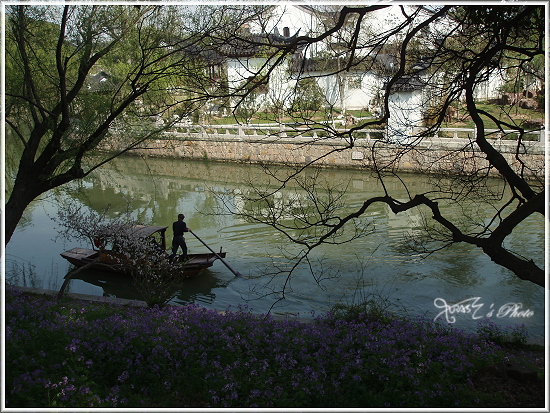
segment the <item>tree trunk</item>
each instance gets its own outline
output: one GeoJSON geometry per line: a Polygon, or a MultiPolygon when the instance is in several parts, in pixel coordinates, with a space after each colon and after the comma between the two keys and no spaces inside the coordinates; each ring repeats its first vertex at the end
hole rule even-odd
{"type": "Polygon", "coordinates": [[[45,191],[36,191],[16,182],[9,199],[6,204],[5,209],[5,245],[8,244],[27,206],[38,196],[45,191]]]}

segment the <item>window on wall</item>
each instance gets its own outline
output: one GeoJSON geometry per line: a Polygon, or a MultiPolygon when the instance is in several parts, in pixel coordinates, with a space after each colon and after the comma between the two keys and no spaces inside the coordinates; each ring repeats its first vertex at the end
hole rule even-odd
{"type": "Polygon", "coordinates": [[[362,76],[360,75],[349,75],[347,79],[348,81],[348,88],[351,89],[361,89],[362,83],[362,76]]]}

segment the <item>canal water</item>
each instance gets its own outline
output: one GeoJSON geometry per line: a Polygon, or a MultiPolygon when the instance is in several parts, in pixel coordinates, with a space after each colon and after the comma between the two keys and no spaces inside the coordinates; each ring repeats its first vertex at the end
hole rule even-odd
{"type": "MultiPolygon", "coordinates": [[[[444,322],[452,322],[454,327],[472,330],[478,321],[486,318],[502,327],[524,325],[534,339],[541,339],[544,334],[545,289],[518,278],[509,271],[493,263],[475,247],[457,244],[427,256],[404,249],[404,236],[421,237],[425,211],[412,211],[397,215],[381,204],[372,205],[358,222],[374,229],[372,234],[343,245],[325,245],[313,251],[308,262],[299,265],[288,278],[288,271],[294,263],[290,257],[299,253],[299,248],[274,229],[234,214],[253,209],[245,200],[252,184],[268,191],[277,188],[259,166],[155,158],[123,157],[115,160],[81,182],[68,185],[37,200],[30,206],[6,249],[6,279],[13,284],[58,290],[71,267],[59,254],[76,246],[91,247],[59,238],[60,225],[56,223],[57,211],[69,201],[100,212],[108,207],[112,217],[125,209],[129,198],[136,217],[145,224],[170,226],[179,213],[184,213],[189,227],[214,250],[222,249],[227,252],[226,262],[243,276],[237,277],[219,261],[197,278],[183,281],[172,304],[194,303],[204,307],[221,310],[234,310],[243,305],[255,313],[296,314],[306,318],[324,313],[337,303],[350,304],[373,298],[395,310],[444,322]],[[466,312],[451,312],[460,308],[466,312]],[[462,306],[448,307],[459,302],[462,306]]],[[[350,211],[359,206],[367,197],[383,194],[383,189],[374,177],[364,171],[326,169],[321,171],[319,181],[340,189],[346,188],[345,210],[350,211]]],[[[93,271],[83,271],[69,284],[69,291],[92,295],[139,299],[139,294],[124,277],[93,271]]],[[[532,217],[510,238],[509,247],[544,266],[544,221],[542,217],[532,217]]],[[[424,193],[434,189],[428,177],[411,174],[385,182],[388,188],[404,200],[407,196],[403,183],[414,193],[424,193]]],[[[464,208],[441,204],[445,212],[468,218],[485,214],[490,208],[477,200],[464,208]]],[[[308,198],[302,189],[278,191],[275,197],[283,200],[308,198]]],[[[186,237],[190,253],[207,252],[206,248],[191,235],[186,237]]],[[[171,234],[170,228],[167,233],[170,244],[171,234]]]]}

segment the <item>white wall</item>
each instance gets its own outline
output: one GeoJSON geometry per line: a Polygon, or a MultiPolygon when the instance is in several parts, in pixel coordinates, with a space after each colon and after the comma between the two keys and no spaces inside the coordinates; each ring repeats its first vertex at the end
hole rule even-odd
{"type": "MultiPolygon", "coordinates": [[[[297,81],[292,79],[288,70],[288,65],[284,63],[274,68],[270,75],[267,89],[267,93],[255,93],[255,103],[249,102],[249,104],[254,106],[259,110],[274,104],[286,107],[290,106],[293,90],[297,81]]],[[[266,64],[267,58],[241,58],[239,59],[228,59],[227,64],[227,69],[228,83],[230,90],[239,88],[248,78],[258,73],[267,73],[267,69],[261,70],[266,64]]],[[[233,99],[233,104],[237,103],[238,99],[233,99]]]]}
{"type": "Polygon", "coordinates": [[[483,83],[478,85],[474,92],[475,96],[474,95],[475,99],[484,100],[500,98],[499,88],[503,86],[505,82],[505,80],[500,72],[495,72],[490,75],[488,80],[483,83]]]}
{"type": "MultiPolygon", "coordinates": [[[[373,111],[379,108],[374,104],[374,100],[377,94],[383,92],[383,80],[372,73],[355,72],[350,72],[348,77],[361,77],[361,84],[360,88],[353,88],[349,79],[344,81],[347,85],[344,90],[344,104],[346,110],[360,110],[365,109],[373,111]]],[[[327,104],[335,107],[341,109],[340,89],[338,76],[333,74],[329,75],[321,72],[311,72],[306,75],[315,76],[317,82],[319,86],[324,92],[327,104]]]]}
{"type": "Polygon", "coordinates": [[[423,109],[422,102],[422,91],[413,91],[411,92],[398,92],[390,95],[388,104],[389,104],[390,117],[388,120],[388,138],[393,141],[404,143],[410,142],[413,126],[421,126],[423,109]]]}
{"type": "Polygon", "coordinates": [[[345,100],[346,110],[360,110],[365,108],[370,111],[374,111],[379,108],[374,101],[378,93],[383,93],[383,79],[371,73],[357,73],[355,74],[351,73],[352,76],[361,76],[361,85],[360,89],[353,88],[348,81],[348,87],[346,91],[345,100]]]}

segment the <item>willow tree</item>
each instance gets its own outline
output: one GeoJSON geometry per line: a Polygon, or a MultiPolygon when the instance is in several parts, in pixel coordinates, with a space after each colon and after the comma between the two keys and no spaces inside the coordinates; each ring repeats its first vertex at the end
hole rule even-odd
{"type": "MultiPolygon", "coordinates": [[[[500,115],[487,112],[476,97],[478,89],[495,76],[523,73],[545,79],[539,63],[544,55],[545,18],[544,7],[535,5],[491,6],[440,6],[429,8],[415,6],[377,5],[366,7],[342,7],[323,32],[314,36],[297,36],[290,45],[281,45],[271,62],[281,64],[285,58],[304,59],[294,52],[338,38],[337,58],[346,60],[331,71],[320,74],[307,71],[307,63],[293,65],[302,69],[297,76],[313,79],[350,71],[359,66],[379,74],[383,85],[380,96],[380,117],[364,120],[344,130],[334,128],[325,121],[303,122],[326,132],[318,135],[318,140],[339,138],[342,144],[290,173],[274,169],[268,170],[280,184],[275,190],[255,188],[256,199],[265,205],[261,214],[249,213],[247,218],[271,225],[286,235],[290,240],[303,246],[302,260],[319,244],[340,242],[342,231],[367,213],[372,205],[382,202],[398,215],[414,208],[427,211],[426,235],[413,246],[426,252],[433,252],[455,243],[466,243],[478,247],[494,262],[508,269],[520,278],[544,287],[545,279],[542,263],[536,263],[528,256],[510,250],[506,240],[532,216],[545,214],[544,166],[528,160],[528,127],[510,113],[512,108],[502,105],[500,115]],[[342,211],[345,205],[337,205],[334,201],[344,199],[341,189],[334,189],[329,203],[321,198],[313,180],[302,173],[320,163],[333,152],[357,150],[361,129],[378,129],[386,126],[391,135],[374,143],[363,166],[378,178],[384,189],[384,195],[367,199],[351,213],[342,211]],[[454,150],[450,146],[446,156],[418,165],[418,172],[431,174],[436,190],[429,193],[415,193],[413,188],[405,188],[410,196],[405,200],[394,197],[391,186],[385,184],[388,177],[399,177],[399,162],[403,156],[416,152],[425,156],[427,152],[422,142],[441,129],[450,111],[461,106],[461,115],[473,121],[475,131],[454,150]],[[407,112],[394,102],[395,93],[416,84],[422,91],[418,106],[425,109],[424,128],[412,128],[414,121],[403,114],[407,112]],[[285,206],[274,206],[268,201],[278,189],[297,185],[307,192],[312,205],[289,205],[293,210],[281,211],[285,206]],[[492,216],[480,218],[467,213],[460,218],[447,216],[441,202],[463,206],[481,201],[493,210],[492,216]],[[383,29],[376,29],[377,18],[371,15],[391,6],[396,11],[393,23],[383,29]],[[405,139],[396,139],[391,128],[400,117],[409,122],[405,139]],[[509,136],[516,140],[509,157],[503,151],[501,141],[509,136]],[[295,216],[293,220],[281,220],[281,216],[295,216]]],[[[363,234],[356,232],[349,240],[363,234]]]]}
{"type": "Polygon", "coordinates": [[[5,242],[8,243],[27,206],[37,197],[54,188],[85,176],[113,158],[138,146],[170,125],[179,117],[205,102],[204,92],[210,89],[214,55],[210,51],[256,13],[257,7],[210,6],[156,6],[88,5],[7,5],[5,10],[6,22],[5,44],[6,56],[6,165],[7,201],[5,207],[5,242]],[[110,149],[105,143],[107,138],[118,140],[116,150],[99,152],[97,148],[110,149]]]}

